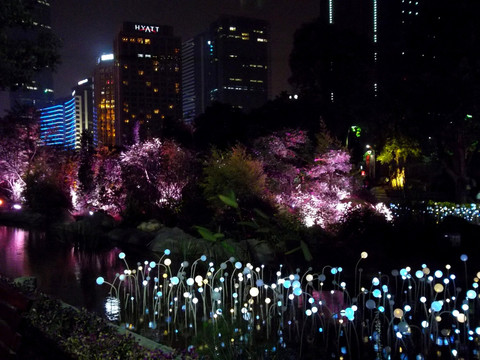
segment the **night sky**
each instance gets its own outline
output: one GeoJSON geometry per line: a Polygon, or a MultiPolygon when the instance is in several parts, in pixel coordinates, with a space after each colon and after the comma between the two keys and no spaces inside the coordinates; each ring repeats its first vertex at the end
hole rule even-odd
{"type": "Polygon", "coordinates": [[[99,55],[113,52],[113,40],[123,21],[130,21],[173,26],[175,35],[181,37],[183,41],[207,29],[208,25],[223,14],[245,16],[270,21],[271,39],[270,45],[272,60],[271,68],[272,80],[272,98],[284,90],[289,90],[288,79],[290,75],[288,59],[293,43],[293,33],[304,23],[312,20],[319,14],[319,0],[115,0],[51,0],[52,10],[52,27],[63,42],[61,53],[62,62],[54,76],[56,98],[69,95],[73,86],[80,80],[92,75],[94,66],[99,55]]]}

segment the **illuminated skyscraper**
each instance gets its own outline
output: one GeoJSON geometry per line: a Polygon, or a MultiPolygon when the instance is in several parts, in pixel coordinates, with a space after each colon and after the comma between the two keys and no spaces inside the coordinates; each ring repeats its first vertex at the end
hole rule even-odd
{"type": "Polygon", "coordinates": [[[180,86],[181,80],[181,41],[179,37],[174,36],[172,27],[137,23],[125,22],[114,43],[115,66],[114,73],[115,99],[115,141],[117,145],[129,144],[162,134],[162,129],[167,118],[178,120],[182,118],[181,90],[180,86]]]}
{"type": "Polygon", "coordinates": [[[41,144],[45,146],[55,146],[72,150],[80,148],[82,135],[86,132],[89,132],[93,139],[93,145],[97,145],[96,128],[96,119],[94,110],[93,95],[93,84],[91,79],[86,79],[81,81],[73,89],[72,96],[56,101],[57,104],[39,110],[40,118],[40,136],[41,144]]]}
{"type": "Polygon", "coordinates": [[[40,116],[40,136],[41,144],[47,146],[55,146],[67,149],[75,149],[75,98],[71,97],[59,102],[59,104],[44,108],[39,110],[40,116]]]}
{"type": "Polygon", "coordinates": [[[116,135],[115,130],[115,100],[114,96],[115,92],[114,71],[114,58],[113,54],[109,54],[103,55],[98,59],[94,72],[94,111],[96,112],[97,124],[97,137],[99,146],[115,147],[115,139],[116,135]]]}
{"type": "MultiPolygon", "coordinates": [[[[54,104],[53,83],[53,74],[52,70],[47,68],[42,70],[36,74],[30,83],[18,84],[19,88],[15,91],[10,91],[10,108],[13,108],[16,104],[39,109],[54,104]]],[[[33,27],[26,29],[15,29],[13,37],[19,40],[25,39],[31,41],[37,38],[40,32],[45,31],[51,31],[51,8],[49,0],[31,0],[31,13],[33,20],[33,27]]]]}
{"type": "Polygon", "coordinates": [[[269,26],[266,21],[241,17],[229,16],[223,16],[211,24],[209,30],[183,43],[182,66],[184,73],[182,79],[184,115],[184,120],[188,122],[205,111],[205,108],[215,102],[226,103],[243,110],[248,111],[261,106],[268,100],[270,88],[270,75],[269,26]]]}
{"type": "Polygon", "coordinates": [[[96,146],[98,141],[97,136],[97,125],[96,112],[94,111],[93,90],[93,80],[89,78],[78,82],[78,85],[74,89],[73,95],[75,100],[75,148],[79,149],[81,145],[81,138],[86,133],[91,136],[94,146],[96,146]]]}

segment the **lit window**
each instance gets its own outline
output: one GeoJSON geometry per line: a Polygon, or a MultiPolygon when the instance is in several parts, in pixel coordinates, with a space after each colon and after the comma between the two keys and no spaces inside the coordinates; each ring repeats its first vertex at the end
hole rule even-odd
{"type": "Polygon", "coordinates": [[[142,58],[144,57],[144,54],[137,54],[137,57],[142,58]]]}
{"type": "Polygon", "coordinates": [[[125,64],[124,67],[124,69],[128,69],[128,65],[125,64]]]}
{"type": "Polygon", "coordinates": [[[159,109],[154,109],[154,113],[156,114],[159,114],[159,109]]]}
{"type": "Polygon", "coordinates": [[[171,104],[169,105],[169,109],[173,109],[174,106],[171,104]]]}
{"type": "Polygon", "coordinates": [[[128,42],[128,38],[127,37],[123,37],[122,40],[124,42],[128,42]]]}
{"type": "Polygon", "coordinates": [[[137,42],[143,44],[144,43],[144,39],[142,38],[137,38],[137,42]]]}
{"type": "Polygon", "coordinates": [[[151,39],[148,38],[144,40],[144,44],[151,44],[151,39]]]}
{"type": "Polygon", "coordinates": [[[147,114],[146,117],[147,119],[151,119],[152,117],[152,115],[151,114],[147,114]]]}
{"type": "Polygon", "coordinates": [[[125,85],[128,85],[128,81],[127,80],[123,80],[123,82],[121,82],[125,85]]]}
{"type": "Polygon", "coordinates": [[[139,70],[138,73],[138,75],[144,75],[144,71],[143,70],[139,70]]]}
{"type": "Polygon", "coordinates": [[[159,89],[157,88],[155,88],[152,90],[156,93],[158,93],[159,89]]]}
{"type": "Polygon", "coordinates": [[[135,38],[130,38],[129,41],[131,42],[135,42],[135,38]]]}
{"type": "Polygon", "coordinates": [[[146,84],[147,87],[150,87],[151,86],[151,82],[147,81],[146,84]]]}
{"type": "Polygon", "coordinates": [[[267,39],[263,38],[257,38],[257,42],[267,42],[267,39]]]}
{"type": "Polygon", "coordinates": [[[175,48],[174,51],[175,54],[179,54],[180,50],[179,48],[175,48]]]}
{"type": "Polygon", "coordinates": [[[229,29],[231,31],[236,31],[236,27],[231,26],[229,29]]]}

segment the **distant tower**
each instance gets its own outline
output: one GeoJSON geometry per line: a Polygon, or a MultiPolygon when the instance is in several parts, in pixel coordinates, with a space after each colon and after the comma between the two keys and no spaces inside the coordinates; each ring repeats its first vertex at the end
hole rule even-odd
{"type": "Polygon", "coordinates": [[[189,122],[204,112],[206,108],[214,102],[226,103],[245,111],[249,111],[262,105],[268,100],[270,88],[270,77],[269,26],[266,21],[234,16],[222,16],[210,26],[207,31],[183,43],[182,66],[183,70],[182,85],[183,91],[184,121],[189,122]]]}
{"type": "Polygon", "coordinates": [[[210,26],[206,48],[207,86],[208,96],[206,101],[210,103],[216,101],[229,104],[246,111],[259,107],[267,101],[269,96],[270,66],[269,39],[270,41],[269,26],[266,21],[234,16],[222,16],[210,26]]]}
{"type": "MultiPolygon", "coordinates": [[[[15,91],[10,91],[10,109],[17,105],[26,106],[38,109],[54,104],[53,83],[53,74],[52,70],[47,68],[42,70],[36,74],[30,83],[18,84],[19,88],[15,91]]],[[[16,30],[13,36],[19,40],[23,39],[32,40],[36,38],[41,31],[51,31],[51,8],[49,0],[37,0],[31,2],[31,14],[33,18],[33,27],[25,30],[16,30]]]]}
{"type": "Polygon", "coordinates": [[[114,43],[115,64],[114,75],[115,97],[115,141],[118,146],[134,143],[136,129],[138,129],[138,137],[141,141],[147,138],[161,135],[166,119],[177,120],[182,119],[181,87],[181,39],[173,35],[173,27],[148,24],[125,22],[114,43]]]}
{"type": "Polygon", "coordinates": [[[98,145],[111,147],[115,146],[115,140],[116,136],[115,129],[115,106],[116,106],[114,94],[115,94],[114,77],[114,54],[107,54],[101,56],[98,60],[94,72],[94,110],[96,114],[97,122],[97,137],[98,145]]]}
{"type": "Polygon", "coordinates": [[[97,135],[97,123],[96,114],[94,110],[93,89],[93,80],[90,78],[78,82],[78,84],[74,89],[73,95],[75,100],[75,148],[79,149],[81,145],[81,138],[86,131],[91,137],[93,141],[93,145],[96,146],[98,142],[97,135]]]}

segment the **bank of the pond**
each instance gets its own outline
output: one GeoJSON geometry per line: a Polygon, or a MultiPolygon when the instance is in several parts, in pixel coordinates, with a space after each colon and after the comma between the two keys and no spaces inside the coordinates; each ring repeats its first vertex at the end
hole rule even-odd
{"type": "Polygon", "coordinates": [[[192,359],[197,356],[192,352],[180,352],[117,326],[109,323],[92,313],[74,307],[40,293],[35,290],[33,278],[23,278],[12,281],[0,276],[0,359],[7,359],[44,360],[60,359],[64,360],[100,358],[111,359],[192,359]]]}

